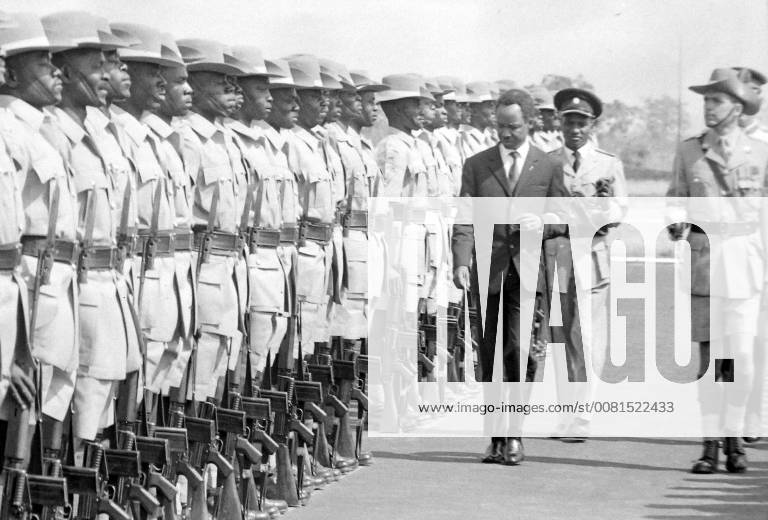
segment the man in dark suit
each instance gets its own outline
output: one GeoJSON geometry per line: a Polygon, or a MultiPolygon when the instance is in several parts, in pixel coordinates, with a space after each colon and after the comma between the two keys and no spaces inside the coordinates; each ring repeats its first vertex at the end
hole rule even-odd
{"type": "MultiPolygon", "coordinates": [[[[533,145],[529,138],[529,131],[537,115],[533,100],[527,92],[513,88],[503,93],[498,101],[496,115],[500,144],[468,158],[464,164],[460,196],[477,197],[567,197],[562,169],[558,162],[533,145]]],[[[479,354],[482,381],[491,381],[495,348],[499,305],[503,303],[503,343],[504,381],[519,382],[520,326],[520,230],[519,226],[497,225],[494,230],[491,256],[486,321],[479,354]],[[504,302],[499,300],[503,283],[504,302]]],[[[477,281],[477,271],[473,264],[474,243],[473,226],[456,224],[453,235],[454,281],[458,288],[469,289],[471,280],[477,281]]],[[[523,460],[523,447],[520,438],[493,437],[483,462],[515,465],[523,460]]],[[[543,223],[537,215],[528,215],[519,220],[523,229],[539,229],[543,223]]],[[[535,361],[529,357],[525,380],[532,380],[535,370],[535,361]]],[[[474,295],[479,294],[475,283],[474,295]]]]}

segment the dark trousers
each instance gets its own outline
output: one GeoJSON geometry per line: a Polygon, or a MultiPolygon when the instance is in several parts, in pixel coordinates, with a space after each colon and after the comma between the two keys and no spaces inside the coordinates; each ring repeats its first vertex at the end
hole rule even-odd
{"type": "MultiPolygon", "coordinates": [[[[501,303],[501,294],[489,294],[486,309],[486,320],[479,354],[481,369],[481,381],[489,383],[492,379],[498,322],[499,306],[503,305],[502,323],[503,339],[503,360],[504,370],[503,381],[520,382],[519,374],[520,370],[520,283],[519,274],[512,263],[508,273],[504,280],[503,295],[505,300],[501,303]]],[[[533,381],[537,366],[536,360],[529,353],[525,381],[533,381]]]]}

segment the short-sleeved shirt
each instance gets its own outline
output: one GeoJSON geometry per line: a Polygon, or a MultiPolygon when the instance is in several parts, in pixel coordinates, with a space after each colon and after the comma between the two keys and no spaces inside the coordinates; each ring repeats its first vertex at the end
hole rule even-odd
{"type": "Polygon", "coordinates": [[[416,138],[412,135],[390,126],[385,137],[380,140],[376,147],[375,152],[376,161],[381,171],[381,182],[379,183],[378,196],[387,197],[424,197],[428,196],[427,168],[417,145],[416,138]]]}
{"type": "Polygon", "coordinates": [[[292,130],[291,137],[288,141],[289,145],[289,160],[291,164],[291,169],[296,173],[299,186],[299,199],[302,209],[303,218],[322,223],[330,223],[334,221],[336,207],[333,192],[333,179],[326,163],[323,140],[316,134],[310,132],[299,126],[295,126],[292,130]]]}

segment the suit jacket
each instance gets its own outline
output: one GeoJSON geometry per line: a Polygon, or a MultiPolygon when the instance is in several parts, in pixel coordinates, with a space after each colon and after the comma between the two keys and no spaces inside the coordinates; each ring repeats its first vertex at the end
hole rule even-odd
{"type": "MultiPolygon", "coordinates": [[[[468,158],[464,164],[460,195],[470,197],[568,197],[569,195],[564,185],[562,168],[559,162],[550,157],[546,153],[531,145],[514,189],[510,191],[498,144],[468,158]]],[[[510,260],[519,265],[519,230],[503,225],[497,225],[494,230],[491,258],[489,294],[497,294],[500,290],[504,274],[509,267],[510,260]]],[[[456,224],[454,228],[452,243],[454,266],[473,266],[474,234],[472,225],[456,224]]],[[[477,271],[473,269],[473,281],[477,271]]]]}

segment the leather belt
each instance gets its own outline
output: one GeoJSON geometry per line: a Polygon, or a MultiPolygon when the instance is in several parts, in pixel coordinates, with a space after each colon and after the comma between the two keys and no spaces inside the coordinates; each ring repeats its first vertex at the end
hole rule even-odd
{"type": "Polygon", "coordinates": [[[343,226],[346,228],[363,229],[367,229],[368,223],[368,212],[364,211],[352,210],[345,214],[343,218],[343,226]]]}
{"type": "MultiPolygon", "coordinates": [[[[159,257],[172,257],[175,251],[175,233],[172,231],[157,231],[155,238],[155,255],[159,257]]],[[[138,247],[137,254],[143,254],[146,244],[150,237],[149,230],[140,230],[138,238],[138,247]]]]}
{"type": "Polygon", "coordinates": [[[4,271],[13,270],[21,264],[22,251],[22,247],[20,243],[10,243],[8,244],[0,244],[0,270],[4,271]]]}
{"type": "Polygon", "coordinates": [[[194,226],[194,243],[195,249],[199,249],[202,241],[207,235],[210,235],[210,253],[222,256],[240,252],[242,248],[242,241],[239,234],[225,232],[219,231],[215,231],[209,234],[204,228],[194,226]]]}
{"type": "MultiPolygon", "coordinates": [[[[61,239],[56,239],[54,245],[54,251],[53,253],[54,261],[73,265],[77,265],[80,254],[80,248],[79,243],[61,239]]],[[[37,257],[41,251],[45,249],[47,245],[47,238],[40,236],[27,235],[22,237],[22,254],[24,255],[37,257]]]]}
{"type": "Polygon", "coordinates": [[[82,251],[80,258],[81,265],[80,270],[108,270],[120,268],[119,257],[119,250],[115,247],[92,247],[82,251]]]}
{"type": "Polygon", "coordinates": [[[175,231],[175,251],[190,251],[194,249],[194,234],[189,230],[185,230],[181,231],[175,231]]]}
{"type": "Polygon", "coordinates": [[[279,246],[281,239],[281,232],[279,229],[261,228],[249,228],[248,241],[249,249],[251,253],[255,252],[256,248],[261,247],[268,247],[275,248],[279,246]]]}
{"type": "Polygon", "coordinates": [[[759,228],[758,223],[754,222],[724,223],[725,222],[700,222],[701,227],[699,226],[692,226],[691,232],[707,232],[717,234],[723,236],[745,236],[754,234],[759,228]]]}
{"type": "Polygon", "coordinates": [[[284,244],[294,244],[299,241],[300,231],[299,227],[295,226],[285,226],[280,229],[280,242],[284,244]]]}
{"type": "Polygon", "coordinates": [[[333,234],[333,224],[325,223],[314,223],[305,221],[301,223],[300,234],[300,238],[303,240],[310,240],[321,243],[327,244],[331,241],[333,234]]]}

